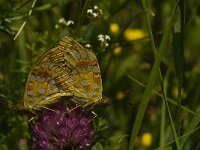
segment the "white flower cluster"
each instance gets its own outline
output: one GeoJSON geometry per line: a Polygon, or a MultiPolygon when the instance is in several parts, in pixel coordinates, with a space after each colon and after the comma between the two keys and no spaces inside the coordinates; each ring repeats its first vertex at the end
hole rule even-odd
{"type": "Polygon", "coordinates": [[[109,43],[108,43],[111,39],[109,35],[105,35],[101,34],[100,35],[99,34],[97,38],[98,40],[99,42],[100,40],[101,47],[105,47],[104,48],[109,46],[109,43]]]}
{"type": "Polygon", "coordinates": [[[102,11],[99,7],[95,5],[96,6],[92,6],[94,7],[87,10],[87,14],[89,18],[98,18],[102,16],[103,15],[102,11]]]}
{"type": "MultiPolygon", "coordinates": [[[[60,18],[58,22],[59,22],[59,24],[68,26],[73,25],[74,25],[74,21],[70,20],[66,21],[65,18],[60,18]]],[[[55,26],[56,30],[59,26],[57,23],[55,26]]]]}
{"type": "Polygon", "coordinates": [[[90,49],[91,47],[91,45],[90,44],[86,44],[85,47],[86,48],[90,49]]]}

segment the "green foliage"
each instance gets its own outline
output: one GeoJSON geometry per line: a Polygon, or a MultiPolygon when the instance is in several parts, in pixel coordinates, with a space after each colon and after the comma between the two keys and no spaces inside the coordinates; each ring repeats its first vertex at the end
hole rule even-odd
{"type": "Polygon", "coordinates": [[[83,1],[63,0],[51,1],[38,0],[26,1],[0,0],[0,42],[0,150],[24,150],[31,149],[31,133],[29,129],[30,124],[27,118],[14,110],[14,106],[23,99],[23,93],[27,77],[33,65],[41,54],[58,43],[61,38],[67,35],[73,37],[84,46],[89,43],[96,54],[100,65],[104,89],[103,94],[111,99],[112,103],[104,109],[100,108],[94,111],[99,115],[94,120],[94,124],[97,129],[97,135],[93,142],[92,150],[129,149],[157,149],[161,150],[174,149],[199,149],[199,140],[200,136],[199,125],[200,121],[199,112],[200,106],[199,102],[200,96],[200,43],[199,41],[200,25],[198,9],[200,2],[196,0],[179,1],[176,8],[173,10],[177,1],[145,1],[116,0],[115,2],[106,0],[96,1],[87,0],[83,1]],[[94,9],[95,4],[102,11],[102,15],[99,11],[97,17],[91,16],[94,14],[87,14],[87,9],[94,9]],[[97,39],[99,34],[109,35],[112,39],[102,42],[97,39]],[[66,25],[70,19],[75,24],[66,25]],[[152,135],[152,140],[147,136],[144,135],[152,135]],[[65,21],[61,21],[63,17],[65,21]]]}

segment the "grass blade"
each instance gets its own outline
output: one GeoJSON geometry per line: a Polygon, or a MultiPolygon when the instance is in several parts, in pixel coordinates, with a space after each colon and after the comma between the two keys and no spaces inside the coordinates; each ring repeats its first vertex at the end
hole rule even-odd
{"type": "Polygon", "coordinates": [[[184,132],[184,135],[186,134],[188,135],[186,137],[185,135],[184,137],[181,141],[181,147],[182,149],[184,145],[188,139],[190,135],[187,134],[188,133],[196,128],[197,126],[200,122],[200,110],[199,113],[198,111],[196,115],[195,115],[187,126],[187,127],[184,132]]]}
{"type": "Polygon", "coordinates": [[[134,146],[134,144],[141,126],[142,121],[147,107],[152,90],[158,75],[159,71],[160,64],[169,38],[171,29],[172,29],[173,22],[176,10],[176,8],[177,4],[175,4],[173,9],[172,14],[170,17],[170,18],[169,22],[165,29],[163,37],[160,45],[159,50],[154,62],[149,78],[147,82],[147,85],[144,92],[143,96],[141,100],[141,102],[139,106],[138,113],[137,113],[135,121],[133,125],[130,142],[129,146],[129,150],[132,150],[134,146]]]}
{"type": "Polygon", "coordinates": [[[173,47],[174,51],[175,67],[176,74],[178,81],[178,96],[177,100],[179,105],[177,106],[179,106],[177,110],[178,119],[177,120],[177,131],[179,136],[180,136],[181,122],[181,92],[183,80],[184,68],[183,62],[184,58],[184,44],[183,46],[184,40],[184,5],[184,1],[182,0],[180,0],[179,5],[179,9],[176,11],[178,12],[176,16],[177,19],[176,19],[174,23],[173,38],[173,47]]]}

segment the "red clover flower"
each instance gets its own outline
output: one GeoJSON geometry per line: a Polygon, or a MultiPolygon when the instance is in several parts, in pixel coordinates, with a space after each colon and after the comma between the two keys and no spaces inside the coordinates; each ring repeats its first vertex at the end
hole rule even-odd
{"type": "Polygon", "coordinates": [[[66,106],[62,104],[58,104],[52,108],[51,109],[55,111],[47,110],[47,109],[42,112],[35,124],[32,128],[33,144],[33,150],[84,150],[89,148],[96,131],[92,124],[92,120],[90,116],[80,107],[74,109],[75,105],[72,105],[66,106]]]}

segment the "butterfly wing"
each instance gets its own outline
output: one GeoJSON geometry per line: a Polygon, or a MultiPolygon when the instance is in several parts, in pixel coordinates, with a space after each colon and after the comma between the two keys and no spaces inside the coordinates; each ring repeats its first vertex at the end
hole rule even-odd
{"type": "Polygon", "coordinates": [[[59,100],[60,97],[65,96],[73,96],[81,99],[74,99],[75,102],[81,104],[87,104],[95,102],[101,99],[102,93],[102,84],[99,66],[96,57],[94,53],[84,48],[74,40],[69,37],[65,37],[60,41],[58,46],[54,48],[47,50],[38,60],[30,73],[27,81],[25,90],[24,95],[24,106],[28,108],[32,108],[36,109],[49,104],[54,103],[59,100]]]}
{"type": "Polygon", "coordinates": [[[64,59],[65,57],[65,63],[72,69],[69,76],[69,78],[67,81],[64,76],[60,81],[62,82],[63,87],[68,87],[71,92],[72,90],[73,96],[74,96],[72,100],[81,105],[84,106],[90,105],[99,101],[102,97],[102,82],[100,72],[100,70],[97,59],[94,53],[93,52],[88,50],[83,47],[78,43],[76,41],[69,37],[64,37],[60,42],[58,47],[63,50],[65,54],[64,59]]]}
{"type": "Polygon", "coordinates": [[[68,68],[63,66],[62,61],[62,52],[56,47],[45,52],[38,60],[30,73],[27,81],[25,90],[24,95],[24,106],[29,108],[33,108],[36,109],[42,106],[56,102],[61,96],[72,96],[72,94],[66,87],[64,91],[58,84],[58,81],[56,81],[57,78],[64,75],[69,76],[68,70],[65,70],[68,68]]]}

